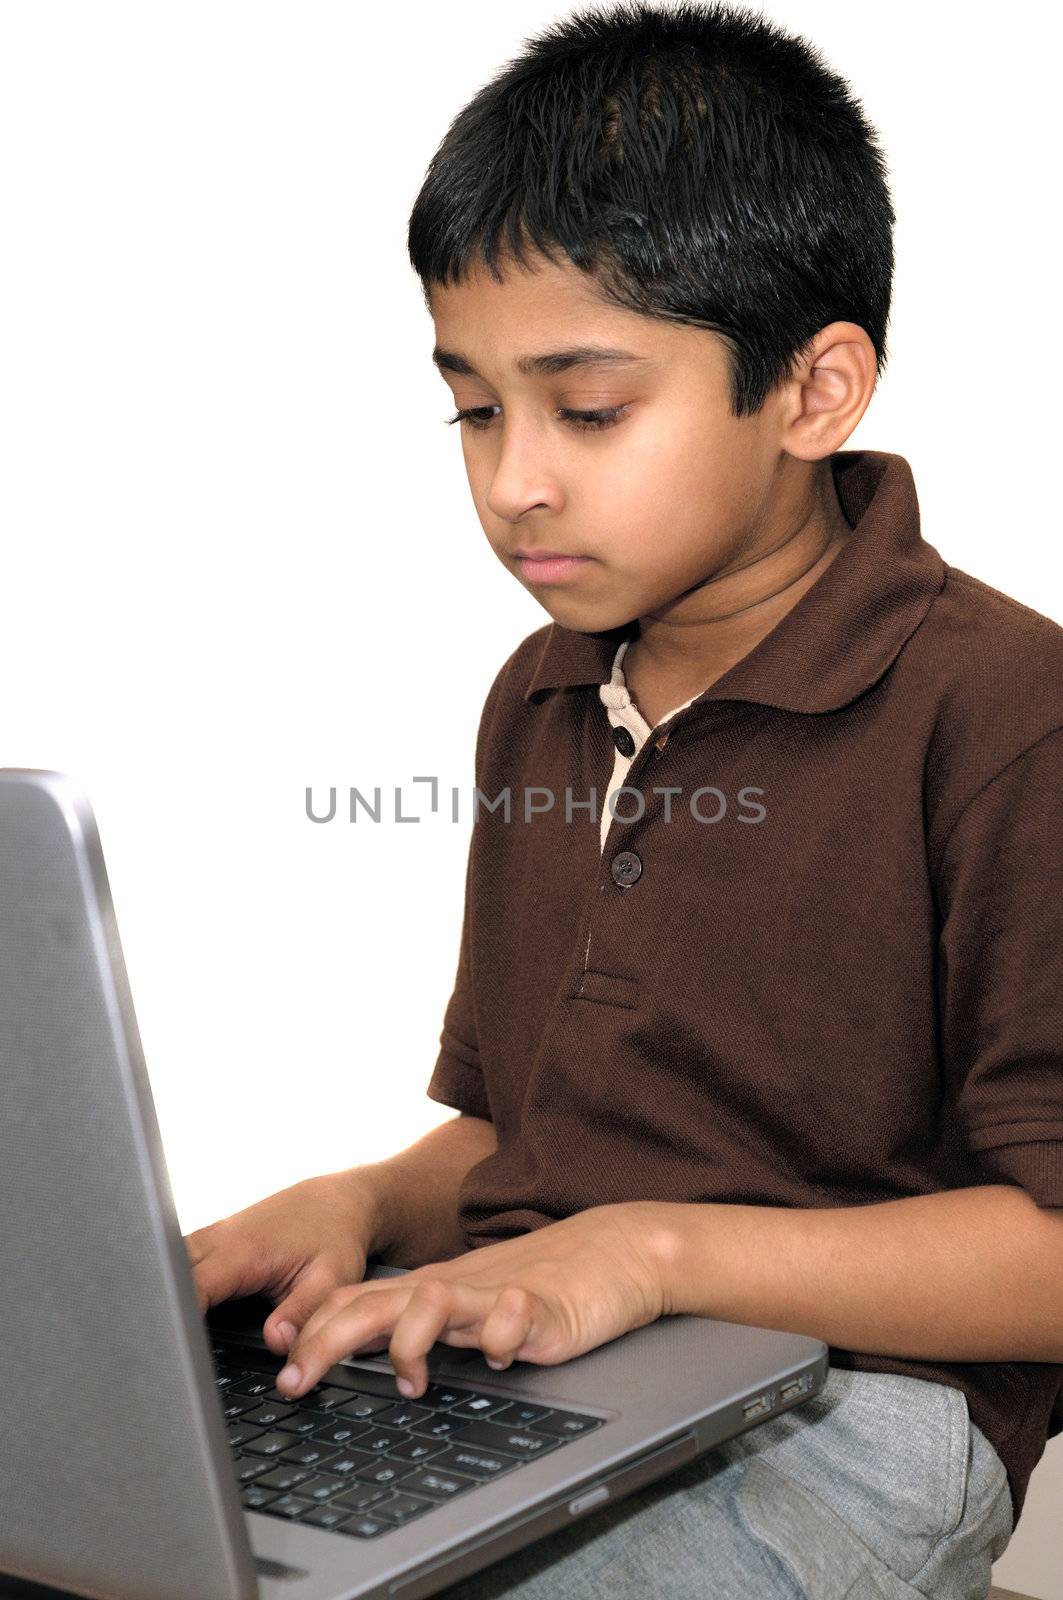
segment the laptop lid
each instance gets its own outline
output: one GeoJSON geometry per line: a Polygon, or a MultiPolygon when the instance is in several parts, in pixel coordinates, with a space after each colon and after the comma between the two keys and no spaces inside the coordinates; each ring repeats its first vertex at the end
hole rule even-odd
{"type": "Polygon", "coordinates": [[[59,1587],[127,1599],[254,1600],[259,1590],[243,1512],[233,1480],[210,1352],[176,1215],[93,814],[78,786],[60,773],[0,770],[0,1059],[4,1095],[0,1117],[0,1281],[5,1285],[0,1337],[5,1369],[0,1415],[0,1569],[59,1587]],[[167,1471],[153,1470],[152,1451],[165,1449],[167,1471]],[[154,1442],[144,1438],[148,1418],[159,1423],[154,1442]]]}

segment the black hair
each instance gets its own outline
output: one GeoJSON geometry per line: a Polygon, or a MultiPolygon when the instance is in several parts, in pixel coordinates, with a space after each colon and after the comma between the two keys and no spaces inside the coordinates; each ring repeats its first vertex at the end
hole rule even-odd
{"type": "Polygon", "coordinates": [[[846,82],[828,67],[815,47],[750,10],[717,3],[680,3],[665,9],[623,0],[602,10],[583,10],[524,41],[524,48],[455,117],[431,161],[409,218],[408,251],[430,311],[432,286],[460,282],[476,253],[498,283],[505,280],[498,263],[510,258],[527,268],[526,243],[553,262],[555,248],[595,279],[603,299],[642,314],[715,330],[729,347],[733,414],[756,413],[825,324],[841,318],[866,330],[881,368],[885,365],[895,218],[876,134],[846,82]]]}

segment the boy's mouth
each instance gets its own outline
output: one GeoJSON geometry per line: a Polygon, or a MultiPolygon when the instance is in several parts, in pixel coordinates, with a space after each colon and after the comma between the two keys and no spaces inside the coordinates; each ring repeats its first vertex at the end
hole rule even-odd
{"type": "Polygon", "coordinates": [[[535,583],[559,581],[568,577],[580,569],[591,558],[553,553],[522,554],[519,550],[516,555],[520,565],[521,575],[525,580],[535,583]]]}

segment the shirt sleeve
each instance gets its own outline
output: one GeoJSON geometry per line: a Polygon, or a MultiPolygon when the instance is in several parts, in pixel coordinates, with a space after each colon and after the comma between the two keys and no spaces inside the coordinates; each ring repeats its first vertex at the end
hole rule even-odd
{"type": "MultiPolygon", "coordinates": [[[[474,885],[477,871],[478,825],[474,814],[466,866],[463,913],[457,969],[453,989],[446,1006],[439,1040],[440,1050],[426,1090],[428,1097],[471,1115],[492,1121],[481,1061],[476,1018],[474,961],[474,885]]],[[[475,745],[474,772],[476,786],[482,790],[485,751],[493,730],[497,704],[520,647],[501,666],[486,696],[480,716],[475,745]]]]}
{"type": "Polygon", "coordinates": [[[474,825],[467,859],[464,906],[457,971],[452,993],[445,1009],[442,1029],[439,1037],[440,1049],[426,1092],[429,1097],[464,1112],[491,1121],[491,1113],[481,1068],[476,1023],[470,953],[472,940],[470,887],[473,875],[476,844],[476,829],[474,825]]]}
{"type": "Polygon", "coordinates": [[[988,1181],[1017,1183],[1042,1207],[1063,1207],[1063,728],[1056,728],[1030,745],[990,779],[964,806],[943,849],[937,887],[941,916],[940,949],[942,1046],[945,1068],[966,1139],[988,1171],[988,1181]]]}

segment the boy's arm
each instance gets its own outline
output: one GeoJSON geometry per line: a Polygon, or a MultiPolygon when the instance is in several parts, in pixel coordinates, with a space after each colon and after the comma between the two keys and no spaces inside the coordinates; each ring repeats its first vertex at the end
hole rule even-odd
{"type": "Polygon", "coordinates": [[[838,1348],[915,1359],[1063,1363],[1063,1211],[1042,1210],[1020,1189],[1006,1185],[988,1185],[853,1207],[798,1209],[748,1205],[648,1203],[647,1238],[652,1240],[666,1314],[685,1313],[806,1334],[838,1348]]]}
{"type": "Polygon", "coordinates": [[[380,1258],[384,1264],[412,1268],[448,1259],[465,1251],[465,1243],[458,1225],[457,1196],[464,1177],[473,1166],[496,1150],[497,1140],[493,1123],[472,1115],[462,1115],[438,1126],[405,1150],[385,1161],[353,1169],[358,1181],[366,1186],[373,1206],[373,1234],[369,1253],[380,1258]]]}

